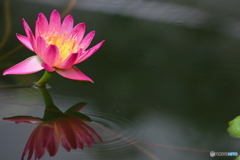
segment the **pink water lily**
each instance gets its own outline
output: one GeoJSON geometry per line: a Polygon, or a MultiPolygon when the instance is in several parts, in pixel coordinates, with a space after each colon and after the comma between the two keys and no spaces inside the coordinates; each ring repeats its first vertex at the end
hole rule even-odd
{"type": "Polygon", "coordinates": [[[31,160],[34,154],[35,159],[41,159],[47,150],[50,156],[55,156],[59,148],[59,145],[62,144],[63,148],[69,152],[73,149],[83,149],[85,145],[90,148],[92,144],[95,144],[94,136],[100,141],[102,142],[102,140],[95,130],[88,125],[82,120],[78,118],[60,118],[45,122],[40,120],[40,118],[27,116],[16,116],[14,117],[4,118],[4,120],[14,121],[17,123],[28,123],[39,124],[33,131],[30,136],[23,151],[21,160],[24,160],[25,155],[28,153],[27,160],[31,160]]]}
{"type": "Polygon", "coordinates": [[[4,120],[13,121],[18,124],[19,123],[25,123],[36,124],[38,125],[33,131],[28,139],[22,154],[22,160],[27,156],[27,160],[31,160],[34,157],[38,160],[42,158],[47,150],[50,156],[55,156],[59,148],[60,143],[64,149],[69,152],[73,149],[83,149],[85,146],[90,148],[94,144],[96,144],[95,138],[102,142],[101,138],[98,134],[93,128],[86,124],[86,122],[91,122],[91,119],[87,116],[79,112],[87,103],[81,102],[71,107],[66,111],[64,113],[55,106],[47,106],[44,112],[44,116],[43,118],[28,116],[15,116],[11,117],[3,118],[4,120]]]}
{"type": "Polygon", "coordinates": [[[35,36],[27,23],[23,18],[22,22],[23,26],[27,36],[25,36],[18,34],[16,35],[20,42],[28,48],[36,53],[36,55],[30,57],[8,69],[4,71],[3,75],[12,74],[29,74],[37,72],[43,69],[49,72],[55,71],[62,76],[66,78],[74,80],[87,81],[93,82],[92,79],[87,76],[78,69],[74,65],[79,63],[85,60],[97,51],[101,47],[104,42],[104,40],[99,43],[91,48],[87,49],[95,35],[95,31],[90,31],[84,38],[85,28],[86,28],[85,23],[80,23],[73,27],[73,19],[72,15],[66,16],[62,23],[59,12],[55,10],[51,13],[49,24],[47,19],[43,13],[40,13],[36,22],[35,31],[35,36]]]}
{"type": "Polygon", "coordinates": [[[31,159],[33,155],[35,155],[35,159],[39,159],[43,157],[45,150],[47,150],[50,156],[55,156],[58,150],[60,143],[68,152],[72,149],[83,149],[85,144],[87,147],[91,147],[91,145],[96,143],[92,135],[96,136],[100,142],[102,140],[99,135],[95,132],[93,128],[92,128],[86,124],[82,120],[75,118],[61,118],[63,119],[58,119],[51,121],[42,123],[36,127],[29,138],[22,155],[22,160],[23,160],[28,151],[28,156],[27,160],[31,159]]]}

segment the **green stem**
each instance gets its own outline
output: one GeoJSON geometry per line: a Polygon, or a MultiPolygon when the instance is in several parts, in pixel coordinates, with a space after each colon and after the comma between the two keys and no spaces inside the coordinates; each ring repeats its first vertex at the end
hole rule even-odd
{"type": "Polygon", "coordinates": [[[44,115],[43,119],[44,121],[48,121],[53,120],[58,118],[63,117],[63,113],[59,108],[55,106],[50,94],[49,94],[48,90],[47,90],[45,85],[41,86],[38,86],[38,88],[44,100],[45,106],[44,115]]]}
{"type": "Polygon", "coordinates": [[[45,104],[46,107],[53,106],[54,106],[53,100],[52,99],[47,89],[46,88],[45,84],[44,86],[39,86],[38,88],[44,100],[45,104]]]}
{"type": "Polygon", "coordinates": [[[40,80],[35,84],[38,86],[42,86],[46,84],[51,78],[54,72],[51,72],[45,71],[44,75],[42,76],[40,80]]]}

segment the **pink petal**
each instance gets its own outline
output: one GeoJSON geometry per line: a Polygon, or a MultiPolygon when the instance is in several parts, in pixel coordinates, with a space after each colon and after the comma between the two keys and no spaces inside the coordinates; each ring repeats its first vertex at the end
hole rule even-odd
{"type": "Polygon", "coordinates": [[[104,142],[103,141],[101,138],[94,129],[87,125],[88,124],[83,123],[83,126],[87,128],[91,133],[97,137],[100,142],[104,142]]]}
{"type": "Polygon", "coordinates": [[[41,141],[37,142],[41,144],[42,148],[45,148],[49,143],[52,137],[49,135],[52,135],[54,132],[54,127],[51,125],[48,124],[44,124],[40,127],[42,128],[41,132],[42,131],[39,138],[40,140],[41,141]]]}
{"type": "Polygon", "coordinates": [[[29,33],[33,33],[32,32],[29,26],[25,20],[26,19],[22,19],[22,23],[26,34],[27,34],[27,37],[29,37],[29,33]]]}
{"type": "Polygon", "coordinates": [[[74,64],[76,64],[76,61],[82,56],[83,52],[84,52],[82,48],[80,48],[77,53],[78,53],[78,55],[77,59],[74,64]]]}
{"type": "Polygon", "coordinates": [[[71,148],[70,145],[67,140],[66,137],[61,137],[62,139],[61,138],[62,143],[62,147],[66,149],[65,150],[69,152],[70,150],[71,152],[71,148]]]}
{"type": "Polygon", "coordinates": [[[35,156],[38,160],[39,159],[43,156],[45,152],[45,148],[43,147],[44,141],[48,135],[45,134],[47,134],[46,131],[47,127],[49,129],[52,127],[49,125],[43,124],[38,126],[39,128],[39,129],[36,136],[36,141],[34,141],[38,143],[35,143],[35,156]]]}
{"type": "Polygon", "coordinates": [[[56,72],[62,76],[69,79],[81,81],[89,81],[93,83],[92,79],[91,79],[84,74],[78,69],[74,66],[68,69],[63,70],[59,69],[56,69],[56,72]]]}
{"type": "Polygon", "coordinates": [[[3,120],[14,121],[17,123],[29,123],[36,124],[41,123],[43,122],[41,118],[29,116],[12,116],[14,117],[3,118],[3,120]]]}
{"type": "Polygon", "coordinates": [[[38,36],[40,37],[37,37],[36,41],[37,49],[37,55],[42,59],[43,59],[45,51],[47,47],[47,45],[45,41],[42,37],[38,36]]]}
{"type": "Polygon", "coordinates": [[[70,31],[73,27],[73,19],[72,15],[67,15],[69,16],[66,16],[62,23],[61,30],[61,34],[64,34],[66,31],[66,33],[70,31]]]}
{"type": "Polygon", "coordinates": [[[75,131],[77,134],[76,135],[77,147],[83,149],[84,147],[84,146],[83,142],[84,144],[82,136],[84,133],[79,126],[80,124],[81,126],[81,121],[78,126],[75,122],[74,127],[75,131]]]}
{"type": "Polygon", "coordinates": [[[34,142],[36,141],[36,137],[38,134],[40,128],[39,127],[39,126],[35,128],[31,134],[25,146],[24,151],[23,151],[21,160],[23,160],[25,155],[26,155],[27,151],[28,152],[28,156],[27,160],[30,160],[35,149],[34,146],[34,142]]]}
{"type": "Polygon", "coordinates": [[[82,139],[78,133],[77,138],[77,146],[78,148],[83,149],[84,147],[82,140],[82,139]]]}
{"type": "Polygon", "coordinates": [[[41,125],[41,128],[38,133],[38,136],[36,137],[37,139],[35,145],[36,149],[35,147],[35,157],[38,159],[42,158],[45,152],[45,148],[43,146],[43,141],[48,135],[45,134],[43,130],[44,129],[41,125]]]}
{"type": "Polygon", "coordinates": [[[33,34],[30,30],[28,30],[28,34],[29,42],[30,42],[32,47],[35,52],[36,50],[36,43],[35,38],[33,34]]]}
{"type": "Polygon", "coordinates": [[[55,69],[47,64],[43,62],[42,64],[41,62],[41,66],[46,70],[49,72],[51,72],[55,71],[55,69]]]}
{"type": "Polygon", "coordinates": [[[43,54],[43,59],[48,65],[53,66],[57,64],[59,62],[60,58],[58,47],[55,45],[49,45],[46,49],[44,55],[43,54]]]}
{"type": "Polygon", "coordinates": [[[28,74],[37,72],[43,69],[43,67],[41,65],[42,61],[41,60],[38,56],[32,56],[19,63],[4,71],[3,74],[3,75],[12,74],[28,74]]]}
{"type": "Polygon", "coordinates": [[[50,18],[49,29],[51,31],[59,31],[59,30],[61,23],[61,19],[60,15],[58,11],[54,10],[51,14],[50,18]]]}
{"type": "Polygon", "coordinates": [[[29,49],[33,51],[33,49],[28,37],[18,34],[16,34],[16,36],[20,42],[24,45],[29,49]]]}
{"type": "Polygon", "coordinates": [[[43,13],[40,13],[38,16],[38,18],[36,22],[35,33],[36,37],[39,36],[43,35],[44,33],[48,32],[48,23],[47,19],[43,13]]]}
{"type": "Polygon", "coordinates": [[[71,38],[75,37],[77,38],[78,42],[80,42],[81,41],[83,36],[85,32],[85,27],[86,29],[85,23],[80,23],[78,24],[73,28],[71,32],[68,36],[68,37],[65,38],[73,37],[71,38]]]}
{"type": "Polygon", "coordinates": [[[75,62],[74,64],[80,63],[81,62],[87,59],[88,58],[98,50],[102,45],[105,41],[104,39],[103,41],[102,41],[88,50],[80,56],[78,58],[75,62]]]}
{"type": "Polygon", "coordinates": [[[74,123],[70,121],[72,119],[66,119],[66,120],[61,122],[62,124],[62,129],[64,133],[63,133],[65,136],[67,141],[70,146],[71,149],[77,149],[76,136],[75,130],[74,129],[71,125],[71,123],[74,123]]]}
{"type": "Polygon", "coordinates": [[[64,123],[63,125],[64,121],[61,121],[64,119],[62,119],[56,123],[56,127],[57,125],[59,135],[62,135],[59,137],[63,147],[64,148],[69,152],[71,149],[70,143],[68,141],[64,131],[64,123]]]}
{"type": "Polygon", "coordinates": [[[89,46],[91,42],[95,35],[95,31],[92,31],[88,33],[83,39],[80,44],[80,48],[82,48],[84,50],[89,46]]]}
{"type": "Polygon", "coordinates": [[[51,137],[50,141],[47,146],[47,150],[50,156],[55,156],[57,152],[59,147],[60,139],[59,140],[58,136],[56,132],[58,131],[54,131],[52,135],[48,135],[51,137]]]}
{"type": "Polygon", "coordinates": [[[83,132],[81,135],[81,137],[88,147],[92,147],[91,146],[92,143],[96,143],[93,138],[89,133],[88,130],[87,131],[83,125],[84,123],[77,126],[81,129],[80,130],[84,131],[83,132]]]}
{"type": "Polygon", "coordinates": [[[58,67],[57,65],[57,68],[62,69],[67,69],[72,67],[78,56],[78,53],[71,53],[68,58],[63,61],[58,67]]]}

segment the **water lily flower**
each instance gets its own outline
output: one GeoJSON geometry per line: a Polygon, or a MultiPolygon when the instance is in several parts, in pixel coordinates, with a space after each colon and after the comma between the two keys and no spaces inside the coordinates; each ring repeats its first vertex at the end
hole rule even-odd
{"type": "Polygon", "coordinates": [[[60,143],[68,152],[72,149],[83,149],[85,144],[87,147],[91,147],[91,145],[96,143],[93,137],[93,134],[99,141],[103,142],[102,141],[101,137],[97,134],[95,130],[85,123],[85,121],[92,121],[89,117],[77,111],[81,109],[85,106],[85,103],[79,103],[72,107],[64,113],[60,111],[60,112],[55,109],[45,111],[45,115],[44,118],[41,118],[29,116],[18,116],[3,118],[5,120],[11,121],[15,121],[15,123],[25,123],[38,124],[38,126],[34,129],[29,138],[22,154],[22,160],[24,160],[25,155],[28,153],[27,160],[31,160],[32,156],[34,155],[36,160],[42,158],[46,151],[46,149],[50,156],[55,156],[58,150],[60,143]]]}
{"type": "MultiPolygon", "coordinates": [[[[30,136],[27,142],[22,155],[22,160],[24,160],[25,155],[28,153],[28,157],[27,160],[30,160],[34,153],[36,159],[42,158],[46,149],[50,156],[55,156],[58,150],[60,142],[68,152],[72,149],[76,149],[78,148],[83,149],[85,143],[89,148],[91,145],[96,143],[92,135],[96,136],[100,141],[102,141],[99,135],[95,132],[93,128],[85,124],[83,120],[75,118],[59,118],[61,119],[56,119],[52,121],[48,121],[46,122],[42,121],[33,131],[30,136]]],[[[23,117],[17,116],[19,117],[12,117],[4,120],[9,120],[19,122],[23,117]]],[[[34,122],[34,118],[29,119],[29,122],[25,119],[25,123],[31,123],[34,122]]]]}
{"type": "Polygon", "coordinates": [[[43,118],[36,117],[30,116],[15,116],[11,117],[3,118],[3,120],[14,121],[18,124],[19,123],[23,123],[38,124],[31,134],[25,146],[24,150],[22,154],[22,160],[23,160],[28,152],[27,160],[31,160],[34,154],[34,159],[38,159],[42,158],[46,150],[50,156],[55,156],[58,150],[60,143],[68,152],[72,149],[83,149],[84,146],[91,147],[91,145],[96,143],[93,137],[96,137],[102,143],[102,139],[94,129],[85,123],[92,121],[91,118],[84,114],[79,112],[87,103],[81,102],[74,105],[64,112],[63,112],[54,104],[52,99],[45,85],[38,87],[38,88],[42,95],[45,103],[45,107],[44,114],[43,118]]]}
{"type": "MultiPolygon", "coordinates": [[[[29,49],[36,53],[36,55],[30,57],[6,70],[3,73],[3,75],[12,74],[29,74],[37,72],[45,68],[48,74],[55,71],[60,75],[66,78],[74,80],[84,81],[88,81],[93,82],[92,79],[87,76],[78,69],[74,65],[79,63],[85,60],[97,51],[101,47],[104,42],[104,40],[99,43],[91,48],[87,49],[95,35],[95,31],[90,31],[84,38],[85,28],[86,28],[85,23],[80,23],[73,27],[73,19],[72,15],[67,15],[61,24],[61,16],[58,11],[54,10],[51,14],[49,24],[47,19],[43,13],[39,14],[36,22],[35,31],[35,36],[26,21],[23,18],[22,22],[24,29],[26,33],[26,37],[17,33],[16,35],[19,41],[29,49]]],[[[45,75],[45,79],[44,84],[47,80],[45,75]]],[[[43,85],[42,81],[39,85],[43,85]]]]}

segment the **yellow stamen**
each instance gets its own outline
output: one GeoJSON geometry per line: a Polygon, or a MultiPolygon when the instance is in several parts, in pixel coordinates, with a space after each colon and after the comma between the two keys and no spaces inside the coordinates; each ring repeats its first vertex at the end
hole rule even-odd
{"type": "Polygon", "coordinates": [[[66,39],[66,33],[62,35],[61,35],[57,32],[53,33],[48,33],[48,34],[44,36],[44,40],[45,39],[47,44],[50,45],[56,45],[58,47],[60,55],[60,61],[59,63],[63,62],[72,52],[75,53],[79,50],[78,49],[77,38],[75,36],[71,36],[66,39]]]}

